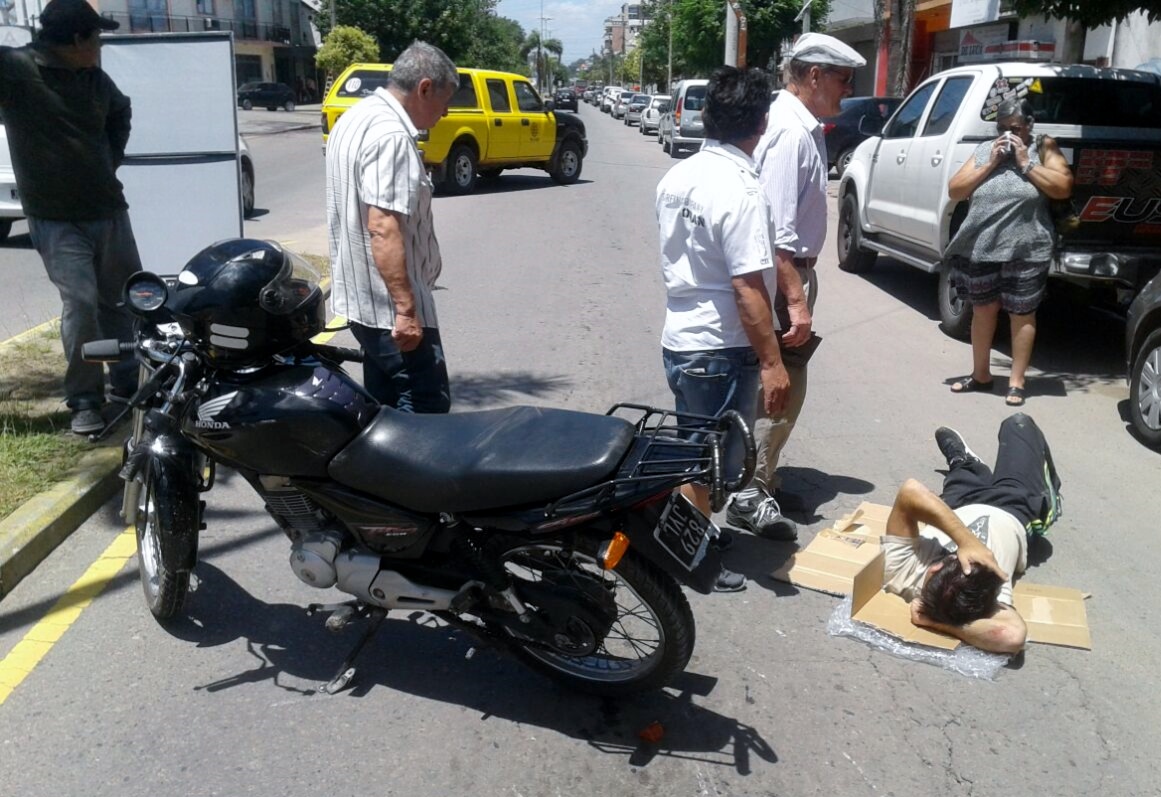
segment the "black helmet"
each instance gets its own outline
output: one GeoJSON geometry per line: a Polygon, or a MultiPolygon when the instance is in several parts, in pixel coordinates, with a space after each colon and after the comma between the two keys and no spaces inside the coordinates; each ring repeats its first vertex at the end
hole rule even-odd
{"type": "Polygon", "coordinates": [[[211,245],[194,256],[179,274],[169,304],[184,332],[215,365],[233,367],[258,364],[311,338],[324,328],[325,311],[318,273],[306,260],[272,242],[249,239],[229,239],[211,245]]]}

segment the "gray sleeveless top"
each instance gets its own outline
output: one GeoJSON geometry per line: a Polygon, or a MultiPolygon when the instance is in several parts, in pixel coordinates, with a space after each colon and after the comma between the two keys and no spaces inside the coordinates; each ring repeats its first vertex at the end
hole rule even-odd
{"type": "MultiPolygon", "coordinates": [[[[1022,174],[1012,158],[998,166],[972,194],[968,214],[962,225],[944,252],[944,258],[959,257],[978,262],[1007,262],[1017,260],[1032,262],[1051,261],[1055,235],[1048,198],[1022,174]]],[[[985,165],[990,157],[992,141],[979,143],[974,155],[977,167],[985,165]]],[[[1038,139],[1029,148],[1030,163],[1039,165],[1038,139]]]]}

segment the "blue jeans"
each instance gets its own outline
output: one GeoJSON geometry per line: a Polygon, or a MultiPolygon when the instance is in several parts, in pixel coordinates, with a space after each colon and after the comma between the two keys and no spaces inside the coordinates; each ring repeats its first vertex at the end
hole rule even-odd
{"type": "MultiPolygon", "coordinates": [[[[82,345],[89,341],[112,338],[127,342],[133,336],[133,316],[126,308],[117,306],[122,300],[123,286],[129,276],[142,269],[127,210],[108,219],[75,222],[28,218],[31,240],[42,259],[49,278],[59,291],[62,300],[61,335],[67,362],[64,384],[67,405],[71,410],[99,408],[104,401],[104,377],[101,363],[86,363],[81,356],[82,345]]],[[[133,393],[137,384],[137,363],[130,359],[109,366],[110,381],[115,391],[133,393]]]]}
{"type": "MultiPolygon", "coordinates": [[[[751,427],[756,415],[760,368],[757,356],[751,347],[738,347],[729,349],[680,352],[663,349],[663,361],[669,386],[675,397],[676,412],[715,416],[727,410],[736,410],[751,427]]],[[[724,455],[726,476],[731,478],[740,472],[743,459],[743,448],[736,436],[730,436],[724,455]]]]}
{"type": "Polygon", "coordinates": [[[448,413],[451,405],[448,372],[438,329],[424,327],[421,345],[409,352],[401,352],[391,336],[391,330],[368,327],[355,323],[350,328],[366,354],[363,366],[364,384],[369,393],[382,404],[407,412],[418,413],[448,413]]]}

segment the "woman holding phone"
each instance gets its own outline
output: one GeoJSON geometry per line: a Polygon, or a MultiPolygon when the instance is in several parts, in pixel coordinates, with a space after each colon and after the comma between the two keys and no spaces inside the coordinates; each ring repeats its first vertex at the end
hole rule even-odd
{"type": "Polygon", "coordinates": [[[1000,308],[1008,313],[1011,327],[1012,361],[1006,404],[1015,407],[1025,404],[1025,375],[1035,339],[1035,312],[1045,293],[1055,236],[1048,200],[1069,198],[1073,183],[1072,173],[1055,140],[1045,135],[1034,141],[1032,134],[1034,120],[1030,103],[1022,98],[1003,101],[997,111],[997,139],[983,142],[949,181],[948,193],[951,200],[971,199],[968,215],[944,252],[944,265],[959,272],[973,308],[971,335],[973,366],[971,374],[953,381],[951,392],[962,393],[993,390],[990,354],[1000,308]]]}

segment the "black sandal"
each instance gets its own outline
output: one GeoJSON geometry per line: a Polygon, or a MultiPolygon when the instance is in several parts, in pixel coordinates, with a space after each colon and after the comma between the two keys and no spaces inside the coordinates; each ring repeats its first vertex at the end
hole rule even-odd
{"type": "Polygon", "coordinates": [[[1025,403],[1025,389],[1021,387],[1017,387],[1013,386],[1008,389],[1006,397],[1006,403],[1008,406],[1015,407],[1023,406],[1025,403]]]}
{"type": "Polygon", "coordinates": [[[975,379],[971,374],[960,378],[951,383],[950,390],[954,393],[992,392],[994,387],[994,380],[983,382],[975,379]]]}

